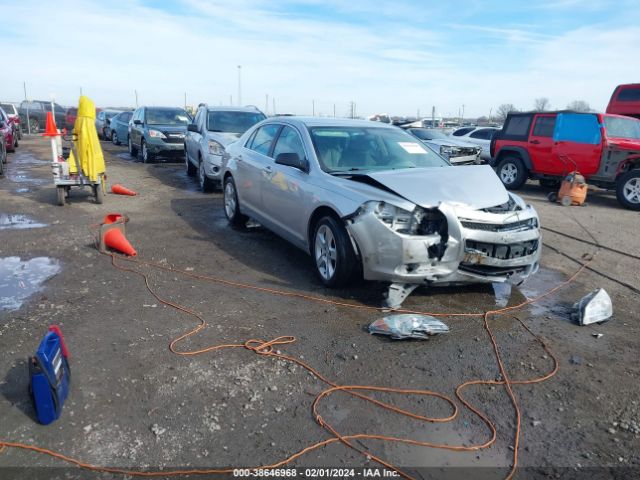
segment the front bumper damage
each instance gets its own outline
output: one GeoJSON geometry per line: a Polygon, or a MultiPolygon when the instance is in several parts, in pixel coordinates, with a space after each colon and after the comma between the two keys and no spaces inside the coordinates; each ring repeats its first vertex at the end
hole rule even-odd
{"type": "Polygon", "coordinates": [[[446,220],[446,227],[427,233],[412,234],[400,233],[384,223],[371,211],[361,211],[346,219],[346,226],[361,258],[364,279],[391,282],[387,303],[391,307],[397,307],[412,290],[421,285],[447,285],[500,282],[520,283],[537,271],[541,250],[541,240],[538,217],[534,209],[528,206],[513,204],[508,211],[475,210],[462,206],[443,203],[436,208],[423,210],[441,214],[446,220]]]}

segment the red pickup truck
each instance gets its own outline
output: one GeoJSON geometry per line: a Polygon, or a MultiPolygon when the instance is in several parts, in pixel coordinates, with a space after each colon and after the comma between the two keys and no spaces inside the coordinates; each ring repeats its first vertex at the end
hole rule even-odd
{"type": "Polygon", "coordinates": [[[579,171],[589,183],[603,188],[615,190],[618,202],[629,209],[640,210],[640,120],[620,115],[563,111],[559,112],[540,112],[512,113],[507,116],[503,128],[494,135],[491,144],[492,164],[505,187],[514,190],[520,188],[529,178],[538,179],[543,186],[556,186],[565,175],[575,170],[579,171]]]}

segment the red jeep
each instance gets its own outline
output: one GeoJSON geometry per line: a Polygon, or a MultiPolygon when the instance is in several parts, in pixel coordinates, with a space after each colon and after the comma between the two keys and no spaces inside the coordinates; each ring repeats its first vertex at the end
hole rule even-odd
{"type": "Polygon", "coordinates": [[[575,170],[579,171],[589,183],[603,188],[615,190],[619,203],[629,209],[640,210],[640,120],[624,116],[594,113],[563,112],[533,112],[508,114],[503,128],[494,135],[491,144],[492,164],[505,187],[512,190],[520,188],[528,178],[538,179],[543,186],[556,187],[564,176],[575,170]]]}

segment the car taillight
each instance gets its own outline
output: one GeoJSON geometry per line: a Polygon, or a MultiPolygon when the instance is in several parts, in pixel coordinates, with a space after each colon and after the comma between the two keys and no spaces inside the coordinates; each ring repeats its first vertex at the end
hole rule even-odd
{"type": "Polygon", "coordinates": [[[494,157],[495,153],[495,147],[498,135],[498,133],[495,133],[492,137],[490,143],[490,156],[493,157],[494,157]]]}

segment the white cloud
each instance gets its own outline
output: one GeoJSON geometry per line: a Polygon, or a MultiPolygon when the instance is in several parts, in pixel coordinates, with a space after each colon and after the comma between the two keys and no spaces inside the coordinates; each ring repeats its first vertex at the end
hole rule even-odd
{"type": "MultiPolygon", "coordinates": [[[[412,18],[408,1],[379,8],[375,2],[329,0],[337,13],[334,19],[301,13],[299,0],[295,10],[286,9],[287,1],[277,8],[265,0],[210,1],[185,0],[178,16],[132,1],[116,3],[63,0],[55,2],[22,1],[3,5],[3,16],[16,22],[11,60],[3,49],[2,65],[13,64],[0,75],[0,98],[10,100],[22,99],[22,81],[26,79],[30,98],[47,98],[54,92],[60,104],[76,104],[80,86],[100,105],[133,105],[135,88],[142,103],[180,105],[186,91],[189,104],[227,102],[237,95],[237,65],[242,65],[243,102],[265,107],[265,94],[275,97],[279,111],[310,113],[312,99],[316,104],[316,112],[332,113],[334,103],[338,114],[346,114],[350,100],[357,102],[358,113],[389,112],[403,115],[429,111],[434,104],[442,114],[456,114],[463,103],[467,117],[489,113],[489,109],[507,102],[529,109],[535,97],[547,96],[557,108],[578,97],[603,110],[615,84],[635,80],[637,47],[640,43],[640,26],[588,26],[554,35],[528,25],[447,25],[415,20],[433,13],[425,8],[412,18]],[[351,22],[349,18],[360,14],[369,21],[351,22]],[[462,34],[467,41],[457,41],[462,34]]],[[[310,5],[319,5],[321,0],[305,0],[310,5]]]]}

